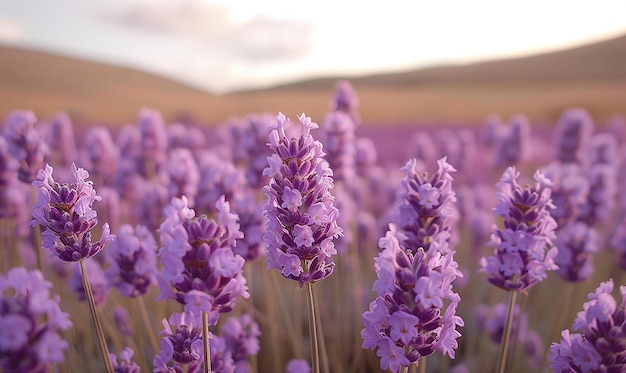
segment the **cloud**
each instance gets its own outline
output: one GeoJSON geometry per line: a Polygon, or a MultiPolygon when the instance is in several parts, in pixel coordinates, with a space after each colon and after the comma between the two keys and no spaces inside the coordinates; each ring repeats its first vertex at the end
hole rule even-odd
{"type": "Polygon", "coordinates": [[[124,26],[162,35],[184,39],[195,43],[204,49],[210,50],[211,54],[234,60],[236,63],[249,64],[284,62],[306,56],[311,52],[313,27],[311,23],[280,19],[258,15],[244,20],[234,21],[230,10],[217,4],[208,4],[201,0],[178,1],[166,0],[137,0],[124,3],[121,7],[104,9],[99,14],[106,19],[124,26]]]}
{"type": "Polygon", "coordinates": [[[0,19],[0,42],[8,44],[14,44],[20,41],[23,37],[23,32],[20,26],[15,22],[11,20],[5,19],[0,19]]]}

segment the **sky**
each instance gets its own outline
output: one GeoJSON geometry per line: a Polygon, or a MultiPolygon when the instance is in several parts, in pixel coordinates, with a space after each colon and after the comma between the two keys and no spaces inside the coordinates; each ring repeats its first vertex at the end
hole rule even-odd
{"type": "Polygon", "coordinates": [[[626,34],[626,0],[539,0],[511,1],[495,0],[383,1],[327,0],[306,1],[266,0],[0,0],[0,44],[40,50],[148,71],[215,93],[268,86],[302,79],[327,76],[344,77],[405,70],[443,64],[462,64],[497,58],[509,58],[560,49],[626,34]]]}

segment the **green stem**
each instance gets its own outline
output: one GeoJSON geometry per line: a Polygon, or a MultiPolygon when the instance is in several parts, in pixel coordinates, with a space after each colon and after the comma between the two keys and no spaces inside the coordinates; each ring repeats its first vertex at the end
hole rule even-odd
{"type": "Polygon", "coordinates": [[[98,316],[93,294],[87,275],[84,259],[82,258],[79,260],[83,284],[90,310],[92,322],[95,329],[101,353],[104,360],[106,371],[108,373],[115,373],[109,355],[109,353],[101,322],[98,316]]]}
{"type": "Polygon", "coordinates": [[[507,313],[500,347],[498,361],[498,372],[503,373],[506,371],[506,367],[508,351],[508,347],[513,321],[515,305],[516,301],[517,291],[509,291],[509,299],[507,313]]]}
{"type": "Polygon", "coordinates": [[[312,284],[310,281],[306,283],[308,305],[309,313],[309,330],[311,346],[311,351],[312,373],[320,373],[319,356],[319,349],[317,335],[316,317],[315,306],[312,284]]]}
{"type": "Polygon", "coordinates": [[[204,344],[204,358],[203,373],[210,373],[211,371],[210,348],[209,333],[208,312],[202,311],[203,338],[204,344]]]}

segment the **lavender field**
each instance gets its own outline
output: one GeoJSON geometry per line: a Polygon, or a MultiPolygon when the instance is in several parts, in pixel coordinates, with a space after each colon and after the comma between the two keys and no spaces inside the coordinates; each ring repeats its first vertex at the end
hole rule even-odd
{"type": "Polygon", "coordinates": [[[358,95],[348,81],[338,81],[325,117],[317,118],[298,113],[254,113],[213,126],[165,121],[157,108],[143,108],[125,125],[75,125],[66,113],[42,119],[26,109],[6,113],[0,139],[0,371],[5,372],[505,372],[626,372],[626,198],[620,191],[626,180],[626,119],[617,116],[604,123],[596,122],[585,108],[567,107],[553,123],[532,123],[523,113],[504,118],[495,115],[467,125],[361,123],[358,95]]]}

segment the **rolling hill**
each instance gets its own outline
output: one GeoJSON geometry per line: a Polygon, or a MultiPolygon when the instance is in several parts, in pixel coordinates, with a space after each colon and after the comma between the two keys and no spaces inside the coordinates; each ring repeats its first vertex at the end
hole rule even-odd
{"type": "MultiPolygon", "coordinates": [[[[536,122],[552,122],[565,107],[578,106],[587,108],[598,121],[604,121],[613,115],[626,113],[626,36],[565,50],[520,58],[499,60],[456,66],[443,66],[386,74],[349,78],[359,97],[361,118],[365,124],[396,123],[466,123],[479,122],[494,112],[506,117],[516,113],[524,113],[536,122]]],[[[233,116],[244,116],[250,113],[282,111],[292,118],[303,111],[320,122],[327,110],[336,82],[341,76],[306,80],[264,89],[220,95],[215,95],[154,75],[131,69],[22,49],[3,47],[0,51],[0,116],[15,108],[30,109],[43,119],[60,110],[66,110],[75,121],[119,124],[134,121],[139,107],[149,106],[161,111],[168,120],[184,117],[214,125],[233,116]]]]}

